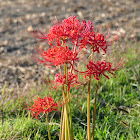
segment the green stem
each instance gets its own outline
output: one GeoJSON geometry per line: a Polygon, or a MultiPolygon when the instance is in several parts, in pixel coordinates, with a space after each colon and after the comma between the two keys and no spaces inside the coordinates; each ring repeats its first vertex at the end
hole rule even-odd
{"type": "Polygon", "coordinates": [[[68,112],[67,105],[66,103],[65,109],[66,121],[65,125],[66,123],[65,127],[68,129],[66,129],[68,133],[69,140],[71,140],[70,125],[69,122],[68,112]]]}
{"type": "MultiPolygon", "coordinates": [[[[65,121],[65,125],[66,129],[65,127],[66,131],[66,135],[68,131],[68,134],[69,140],[71,140],[71,133],[70,129],[71,131],[70,126],[68,112],[68,107],[66,106],[68,106],[66,102],[65,105],[65,116],[66,114],[65,118],[66,116],[65,121]]],[[[67,63],[65,63],[64,66],[64,73],[66,76],[66,81],[64,95],[65,96],[64,99],[68,98],[69,97],[68,86],[68,72],[67,63]]]]}
{"type": "Polygon", "coordinates": [[[64,112],[64,106],[62,106],[61,116],[60,129],[60,133],[59,140],[61,140],[63,127],[63,118],[64,114],[63,116],[64,112]]]}
{"type": "Polygon", "coordinates": [[[62,130],[62,134],[59,140],[66,140],[64,139],[65,133],[65,122],[64,115],[64,111],[63,113],[63,117],[62,130]]]}
{"type": "MultiPolygon", "coordinates": [[[[60,129],[60,133],[59,140],[63,139],[62,138],[63,132],[62,134],[63,126],[63,122],[64,110],[64,106],[62,106],[61,117],[60,129]]],[[[61,65],[59,65],[60,76],[61,75],[62,75],[61,69],[61,65]]],[[[64,92],[64,87],[62,87],[62,96],[64,92]]]]}
{"type": "Polygon", "coordinates": [[[91,85],[90,87],[91,83],[91,76],[89,77],[88,90],[87,103],[87,130],[88,140],[91,140],[91,136],[90,123],[90,91],[91,85]]]}
{"type": "Polygon", "coordinates": [[[31,113],[29,111],[28,113],[28,119],[32,118],[31,117],[31,113]]]}
{"type": "Polygon", "coordinates": [[[95,131],[95,127],[96,113],[96,109],[97,95],[99,86],[99,82],[98,80],[97,85],[95,95],[95,101],[94,106],[93,119],[93,123],[92,136],[92,140],[94,140],[95,131]]]}
{"type": "Polygon", "coordinates": [[[68,126],[67,123],[68,125],[67,121],[66,108],[65,106],[65,114],[64,112],[65,118],[65,140],[68,140],[68,126]]]}
{"type": "Polygon", "coordinates": [[[49,140],[51,140],[50,130],[49,129],[49,125],[48,114],[46,114],[47,126],[48,132],[48,136],[49,140]]]}
{"type": "MultiPolygon", "coordinates": [[[[72,117],[71,108],[71,104],[69,100],[68,104],[69,110],[69,114],[70,126],[71,136],[72,140],[74,140],[73,132],[73,128],[72,117]]],[[[69,96],[68,97],[69,99],[69,96]]]]}

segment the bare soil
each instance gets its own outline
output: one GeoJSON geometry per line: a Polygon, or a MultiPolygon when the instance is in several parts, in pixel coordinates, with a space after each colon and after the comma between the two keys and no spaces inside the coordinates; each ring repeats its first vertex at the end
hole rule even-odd
{"type": "MultiPolygon", "coordinates": [[[[84,20],[90,20],[94,22],[95,26],[102,26],[104,29],[110,26],[112,35],[117,32],[121,34],[124,34],[122,38],[124,44],[129,41],[131,43],[140,41],[140,1],[136,0],[74,0],[20,0],[0,0],[0,91],[2,90],[6,81],[8,90],[12,89],[12,88],[20,92],[24,92],[29,89],[35,87],[41,83],[41,73],[50,74],[54,74],[56,70],[50,70],[46,67],[41,65],[37,65],[29,59],[32,52],[36,43],[29,33],[33,28],[37,29],[37,28],[46,30],[46,31],[50,28],[55,17],[60,20],[67,18],[72,15],[76,15],[79,19],[84,20]]],[[[46,46],[48,45],[42,42],[41,46],[46,46]]]]}

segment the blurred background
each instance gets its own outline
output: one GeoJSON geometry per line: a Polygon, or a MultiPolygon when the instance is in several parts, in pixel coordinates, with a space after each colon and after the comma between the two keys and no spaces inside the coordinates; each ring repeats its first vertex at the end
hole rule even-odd
{"type": "MultiPolygon", "coordinates": [[[[18,93],[27,91],[40,84],[42,80],[41,73],[50,74],[55,73],[55,70],[48,70],[48,68],[44,66],[35,64],[30,60],[30,56],[34,49],[36,42],[29,33],[31,31],[34,29],[38,29],[48,31],[51,26],[53,21],[56,17],[60,20],[67,18],[72,15],[76,15],[80,20],[91,20],[98,27],[102,26],[103,30],[110,27],[112,35],[117,33],[123,35],[120,40],[120,52],[128,51],[128,47],[133,49],[133,45],[138,50],[134,53],[139,53],[140,39],[140,1],[136,0],[73,0],[13,0],[0,0],[0,90],[1,92],[6,82],[7,90],[15,89],[12,91],[18,93]]],[[[41,46],[47,47],[47,43],[40,43],[41,46]]]]}

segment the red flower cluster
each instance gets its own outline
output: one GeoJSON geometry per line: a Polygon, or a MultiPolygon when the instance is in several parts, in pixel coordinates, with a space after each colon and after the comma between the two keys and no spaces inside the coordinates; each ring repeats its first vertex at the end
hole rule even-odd
{"type": "Polygon", "coordinates": [[[92,50],[94,51],[92,52],[96,52],[100,53],[100,49],[102,49],[106,54],[107,47],[109,46],[107,42],[107,38],[105,38],[103,34],[99,33],[97,33],[93,31],[94,32],[89,33],[91,34],[87,36],[84,36],[83,41],[82,39],[81,43],[86,46],[89,45],[90,45],[92,50]]]}
{"type": "MultiPolygon", "coordinates": [[[[73,74],[74,73],[70,73],[69,71],[68,78],[68,82],[67,87],[68,85],[68,90],[69,92],[70,88],[79,84],[78,80],[78,76],[73,74]]],[[[66,75],[63,75],[63,76],[58,73],[57,73],[55,77],[54,84],[55,82],[54,88],[56,88],[62,84],[63,85],[67,84],[66,83],[66,75]]]]}
{"type": "Polygon", "coordinates": [[[55,47],[57,46],[52,46],[51,48],[46,51],[43,51],[41,48],[37,47],[36,48],[34,54],[33,53],[32,58],[35,62],[39,62],[45,64],[49,66],[55,65],[55,66],[64,64],[65,62],[69,63],[73,62],[73,63],[78,60],[78,56],[77,58],[78,52],[76,52],[72,50],[70,50],[67,46],[63,47],[59,46],[55,47]]]}
{"type": "Polygon", "coordinates": [[[49,45],[53,46],[54,41],[57,45],[57,46],[61,46],[62,42],[64,42],[64,43],[69,39],[75,46],[81,48],[79,49],[85,48],[90,45],[93,52],[100,52],[100,49],[104,51],[106,54],[107,47],[111,45],[115,40],[116,42],[115,38],[113,41],[107,41],[109,37],[109,33],[106,37],[105,34],[101,34],[100,31],[98,33],[94,28],[94,26],[92,22],[90,21],[82,21],[75,19],[78,17],[74,16],[72,16],[68,18],[63,20],[62,22],[59,22],[57,19],[53,27],[51,27],[48,34],[45,33],[38,30],[38,32],[33,31],[31,33],[34,38],[49,42],[49,45]]]}
{"type": "MultiPolygon", "coordinates": [[[[47,65],[50,66],[54,65],[55,66],[61,65],[65,63],[70,63],[72,68],[76,61],[78,61],[78,55],[79,51],[90,46],[92,51],[95,52],[100,53],[101,49],[102,50],[106,53],[108,46],[112,45],[113,42],[117,40],[117,39],[116,35],[113,39],[113,40],[109,39],[110,34],[108,29],[104,34],[100,33],[100,30],[95,30],[94,25],[91,21],[84,21],[86,20],[81,21],[76,19],[78,17],[74,16],[72,16],[66,19],[65,19],[60,22],[56,19],[54,24],[50,29],[48,34],[47,34],[38,30],[38,32],[34,31],[30,33],[34,36],[33,37],[42,41],[47,41],[51,47],[46,51],[45,51],[37,46],[34,53],[32,57],[35,62],[39,62],[47,65]],[[67,41],[72,41],[68,43],[70,43],[73,45],[73,49],[69,49],[67,45],[67,41]]],[[[106,72],[108,72],[114,76],[115,76],[113,72],[117,70],[121,67],[122,63],[121,61],[116,68],[112,68],[112,63],[104,61],[95,62],[91,61],[89,63],[87,66],[86,76],[93,74],[95,79],[99,80],[99,77],[102,73],[106,78],[110,79],[109,78],[106,74],[106,72]]],[[[55,85],[61,84],[65,84],[65,82],[66,76],[64,75],[57,74],[54,82],[58,84],[55,85]]],[[[75,76],[71,73],[69,73],[68,88],[69,90],[72,83],[78,83],[77,80],[77,76],[75,76]]]]}
{"type": "MultiPolygon", "coordinates": [[[[78,44],[79,39],[83,36],[81,36],[83,31],[84,31],[84,28],[86,28],[86,23],[85,21],[81,22],[80,20],[76,20],[77,17],[76,16],[72,16],[68,18],[63,20],[64,21],[60,22],[57,19],[55,22],[54,26],[50,28],[49,32],[46,39],[50,40],[49,41],[49,44],[52,45],[52,42],[55,40],[58,46],[61,46],[62,39],[64,41],[66,41],[66,39],[68,39],[72,41],[72,43],[79,45],[78,44]]],[[[44,37],[40,37],[39,35],[39,39],[41,39],[44,37]]]]}
{"type": "Polygon", "coordinates": [[[122,58],[116,68],[112,68],[112,63],[105,61],[106,60],[101,61],[97,61],[96,63],[92,61],[91,60],[87,66],[87,70],[88,69],[85,73],[86,73],[85,76],[88,76],[93,75],[96,80],[99,80],[101,74],[102,76],[102,74],[108,79],[110,79],[108,75],[104,74],[107,72],[111,74],[115,77],[115,74],[113,72],[118,70],[119,69],[123,68],[124,67],[123,64],[124,66],[124,61],[122,61],[122,58]]]}
{"type": "Polygon", "coordinates": [[[32,111],[32,115],[35,116],[36,120],[37,118],[37,116],[41,113],[47,113],[51,112],[55,110],[57,110],[58,106],[58,104],[54,102],[54,99],[49,95],[46,96],[46,97],[42,99],[39,97],[35,100],[35,102],[32,106],[32,107],[28,109],[32,111]]]}

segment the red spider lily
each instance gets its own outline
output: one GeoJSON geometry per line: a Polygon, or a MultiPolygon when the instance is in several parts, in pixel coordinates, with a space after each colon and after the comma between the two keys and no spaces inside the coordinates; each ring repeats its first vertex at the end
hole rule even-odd
{"type": "Polygon", "coordinates": [[[100,53],[100,50],[102,50],[106,53],[107,48],[113,44],[118,38],[115,36],[112,40],[111,38],[109,42],[109,38],[110,34],[109,32],[108,35],[104,35],[108,32],[110,31],[108,30],[103,34],[100,33],[100,29],[98,32],[93,30],[90,30],[90,31],[83,35],[83,38],[80,42],[82,47],[83,46],[91,46],[91,48],[93,51],[94,52],[100,53]]]}
{"type": "MultiPolygon", "coordinates": [[[[68,86],[67,84],[68,88],[68,92],[69,91],[71,87],[76,86],[81,83],[78,82],[78,76],[73,74],[74,73],[70,73],[69,71],[68,78],[68,86]]],[[[66,75],[63,75],[63,76],[58,73],[57,73],[55,77],[54,84],[55,82],[54,88],[56,88],[61,85],[65,85],[66,83],[66,75]]]]}
{"type": "Polygon", "coordinates": [[[57,111],[57,110],[59,106],[59,104],[55,103],[53,98],[49,95],[46,96],[46,97],[42,99],[43,98],[38,97],[35,101],[35,102],[32,106],[32,107],[28,109],[32,111],[32,115],[35,116],[36,120],[38,116],[40,113],[48,113],[53,111],[57,111]]]}
{"type": "Polygon", "coordinates": [[[51,27],[48,34],[45,34],[45,32],[41,32],[39,29],[38,32],[34,31],[30,32],[33,37],[43,41],[43,40],[45,41],[49,41],[49,44],[52,45],[52,41],[54,41],[54,39],[59,47],[61,44],[62,39],[64,42],[67,39],[72,39],[73,43],[74,41],[73,39],[77,40],[77,39],[79,35],[78,35],[80,31],[81,30],[83,29],[82,24],[79,20],[76,20],[77,17],[76,16],[72,16],[68,18],[63,20],[64,21],[60,22],[57,20],[55,20],[55,23],[53,27],[51,27]]]}
{"type": "Polygon", "coordinates": [[[112,43],[116,41],[118,39],[116,36],[112,39],[114,40],[109,40],[110,32],[108,35],[104,35],[108,32],[108,30],[103,34],[100,33],[100,30],[98,31],[94,29],[94,26],[92,22],[90,21],[82,21],[75,19],[78,17],[74,16],[72,16],[68,18],[63,20],[64,21],[60,22],[57,20],[56,19],[55,23],[50,29],[48,34],[45,34],[45,32],[42,32],[38,30],[38,32],[35,31],[31,32],[32,36],[37,39],[41,40],[48,41],[50,46],[52,46],[54,42],[57,43],[57,46],[61,46],[61,44],[66,42],[67,39],[71,41],[76,47],[78,46],[81,48],[79,49],[85,48],[90,45],[93,52],[98,52],[99,54],[101,49],[102,50],[106,53],[107,48],[112,45],[112,43]]]}
{"type": "Polygon", "coordinates": [[[72,16],[68,18],[63,20],[62,22],[57,21],[54,26],[50,28],[48,35],[49,43],[50,44],[55,40],[58,46],[60,46],[62,41],[64,41],[65,43],[66,39],[72,40],[71,41],[72,43],[77,44],[78,44],[78,42],[81,37],[81,35],[80,35],[83,31],[85,24],[85,22],[81,22],[80,20],[76,20],[77,17],[76,16],[72,16]]]}
{"type": "Polygon", "coordinates": [[[105,74],[107,72],[111,74],[115,77],[115,74],[112,72],[119,70],[124,67],[126,63],[123,62],[125,61],[121,59],[119,63],[116,68],[112,68],[112,63],[108,62],[105,60],[101,61],[97,61],[96,64],[94,61],[90,61],[88,65],[87,64],[87,69],[89,69],[85,72],[85,74],[86,72],[85,77],[88,76],[93,75],[96,80],[99,80],[101,74],[102,76],[102,74],[108,79],[110,79],[109,76],[105,74]]]}
{"type": "Polygon", "coordinates": [[[38,47],[35,48],[35,52],[33,53],[32,58],[35,62],[37,62],[45,64],[49,66],[55,65],[55,66],[64,64],[65,62],[67,63],[71,63],[71,62],[75,63],[73,62],[78,61],[78,56],[77,58],[78,52],[76,52],[72,50],[70,50],[66,45],[65,47],[57,46],[59,47],[53,46],[51,48],[46,51],[45,51],[42,49],[38,47]]]}
{"type": "Polygon", "coordinates": [[[32,36],[36,39],[38,39],[42,41],[48,41],[51,47],[54,40],[57,44],[57,46],[61,46],[63,40],[65,43],[66,39],[72,40],[70,41],[77,46],[79,46],[78,45],[83,48],[83,46],[80,46],[80,41],[83,37],[86,33],[86,35],[94,29],[93,23],[91,21],[85,22],[87,21],[82,21],[75,19],[78,17],[74,16],[72,16],[68,18],[63,20],[64,21],[60,22],[57,20],[55,20],[55,22],[53,26],[50,29],[48,34],[45,34],[45,32],[41,32],[39,29],[37,32],[35,31],[30,32],[32,36]]]}
{"type": "Polygon", "coordinates": [[[77,47],[79,45],[80,47],[80,41],[85,33],[87,36],[87,33],[92,31],[94,28],[93,23],[90,21],[86,22],[85,20],[83,21],[77,20],[76,18],[78,17],[74,16],[72,16],[68,18],[63,20],[62,22],[62,26],[63,26],[67,35],[67,38],[71,40],[74,44],[76,44],[77,47]]]}

